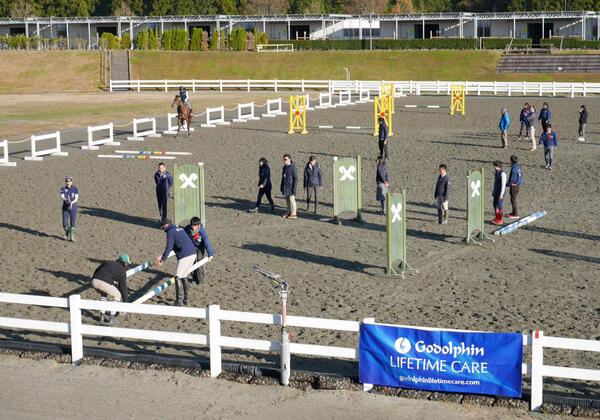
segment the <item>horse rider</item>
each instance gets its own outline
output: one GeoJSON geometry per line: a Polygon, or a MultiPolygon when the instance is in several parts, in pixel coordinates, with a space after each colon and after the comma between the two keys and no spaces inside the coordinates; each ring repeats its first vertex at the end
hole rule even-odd
{"type": "Polygon", "coordinates": [[[181,102],[186,105],[189,109],[190,113],[192,113],[192,107],[190,102],[188,93],[185,87],[180,85],[179,90],[179,94],[181,102]]]}

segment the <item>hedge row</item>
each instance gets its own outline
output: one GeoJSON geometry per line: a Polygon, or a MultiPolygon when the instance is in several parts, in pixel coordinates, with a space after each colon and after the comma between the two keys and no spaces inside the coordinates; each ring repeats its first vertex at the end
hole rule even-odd
{"type": "MultiPolygon", "coordinates": [[[[428,49],[476,49],[478,40],[470,38],[466,39],[452,38],[434,38],[432,39],[403,39],[399,40],[383,39],[376,39],[372,40],[373,49],[382,50],[428,49]]],[[[294,49],[301,50],[363,50],[370,49],[370,40],[366,39],[356,40],[314,40],[270,41],[271,44],[294,44],[294,49]]]]}
{"type": "MultiPolygon", "coordinates": [[[[484,38],[482,41],[482,49],[505,49],[511,42],[511,38],[484,38]]],[[[512,46],[528,46],[532,45],[532,38],[517,38],[512,40],[512,46]]]]}
{"type": "MultiPolygon", "coordinates": [[[[564,38],[562,41],[562,49],[600,49],[600,41],[594,40],[582,40],[578,38],[564,38]]],[[[558,49],[561,45],[561,38],[552,38],[550,39],[543,39],[541,43],[552,45],[558,49]]]]}

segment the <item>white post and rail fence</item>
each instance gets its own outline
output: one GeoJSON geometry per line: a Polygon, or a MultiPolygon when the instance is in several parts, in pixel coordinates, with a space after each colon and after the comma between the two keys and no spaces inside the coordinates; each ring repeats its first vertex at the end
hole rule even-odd
{"type": "MultiPolygon", "coordinates": [[[[0,328],[59,333],[70,336],[71,358],[73,364],[78,364],[84,355],[83,338],[87,336],[98,337],[123,338],[161,343],[173,343],[209,347],[211,377],[217,377],[222,371],[222,348],[239,349],[281,353],[281,341],[224,336],[221,332],[221,322],[236,322],[280,326],[282,322],[282,315],[224,310],[217,305],[211,305],[207,308],[176,307],[157,305],[111,302],[81,299],[80,295],[72,295],[67,298],[0,293],[0,303],[14,304],[65,309],[69,311],[69,322],[60,322],[10,317],[0,317],[0,328]],[[207,334],[160,331],[145,329],[123,328],[85,324],[82,318],[82,310],[93,311],[113,311],[138,314],[208,320],[207,334]]],[[[531,376],[531,410],[540,410],[543,399],[543,379],[548,377],[590,381],[600,381],[600,369],[587,369],[548,365],[544,364],[544,349],[559,349],[600,353],[600,341],[545,336],[542,331],[535,331],[530,334],[523,334],[523,353],[529,346],[531,358],[529,362],[522,364],[522,376],[531,376]]],[[[349,347],[295,343],[290,344],[290,354],[353,360],[358,360],[358,336],[353,347],[349,347]]],[[[287,326],[292,327],[358,333],[362,322],[297,316],[287,316],[287,326]]],[[[363,322],[375,323],[371,317],[363,322]]]]}
{"type": "Polygon", "coordinates": [[[176,90],[182,85],[194,92],[201,90],[215,90],[221,92],[226,90],[265,91],[297,91],[304,92],[308,90],[332,92],[349,91],[358,95],[362,91],[379,91],[381,84],[391,84],[395,86],[396,96],[411,95],[449,95],[453,85],[464,85],[466,95],[549,96],[583,96],[600,94],[600,83],[574,82],[530,82],[470,81],[407,81],[313,80],[254,80],[250,79],[236,80],[110,80],[109,88],[111,92],[126,90],[137,91],[158,90],[166,92],[176,90]]]}

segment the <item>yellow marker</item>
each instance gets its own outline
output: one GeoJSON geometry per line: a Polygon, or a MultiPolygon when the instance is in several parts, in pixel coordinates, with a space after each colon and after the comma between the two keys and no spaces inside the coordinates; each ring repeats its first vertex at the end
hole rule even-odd
{"type": "Polygon", "coordinates": [[[465,113],[465,85],[453,85],[451,91],[451,95],[450,114],[454,115],[455,111],[464,115],[465,113]]]}
{"type": "Polygon", "coordinates": [[[393,110],[392,106],[393,102],[393,96],[382,96],[384,97],[376,96],[374,102],[374,136],[377,136],[379,133],[379,118],[382,117],[384,118],[388,127],[388,137],[391,137],[393,135],[392,122],[392,118],[393,110]]]}
{"type": "Polygon", "coordinates": [[[298,131],[302,134],[307,134],[308,132],[306,129],[306,96],[302,95],[297,96],[290,96],[290,124],[288,134],[293,134],[298,131]]]}

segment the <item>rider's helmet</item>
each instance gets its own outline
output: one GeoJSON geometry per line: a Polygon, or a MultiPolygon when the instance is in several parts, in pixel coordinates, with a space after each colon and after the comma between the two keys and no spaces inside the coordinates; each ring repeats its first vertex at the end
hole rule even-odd
{"type": "Polygon", "coordinates": [[[181,91],[185,89],[183,88],[185,87],[181,86],[179,87],[179,91],[181,91]]]}

